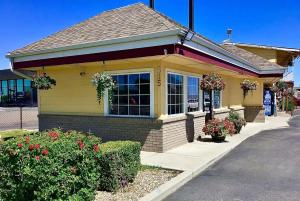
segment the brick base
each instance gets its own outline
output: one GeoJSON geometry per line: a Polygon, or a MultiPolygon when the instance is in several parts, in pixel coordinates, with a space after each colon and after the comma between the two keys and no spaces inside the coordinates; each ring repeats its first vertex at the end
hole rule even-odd
{"type": "Polygon", "coordinates": [[[202,129],[205,123],[205,113],[195,113],[193,114],[186,115],[179,117],[175,117],[164,120],[145,118],[125,118],[113,117],[93,116],[71,115],[63,115],[41,114],[39,116],[39,129],[44,130],[54,128],[61,128],[65,130],[76,130],[86,132],[91,132],[101,137],[103,141],[118,140],[132,140],[141,142],[143,151],[164,152],[175,147],[192,141],[202,134],[202,129]]]}

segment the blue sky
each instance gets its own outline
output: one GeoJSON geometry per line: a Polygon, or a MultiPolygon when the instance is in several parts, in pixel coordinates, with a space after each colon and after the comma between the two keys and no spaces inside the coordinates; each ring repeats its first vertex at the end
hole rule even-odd
{"type": "MultiPolygon", "coordinates": [[[[300,0],[253,0],[249,1],[231,0],[232,1],[224,0],[215,1],[209,0],[195,0],[195,23],[196,31],[216,42],[222,42],[226,37],[226,29],[229,27],[233,29],[233,42],[239,42],[300,48],[300,11],[300,0]]],[[[148,4],[148,0],[134,1],[136,0],[30,0],[0,0],[0,68],[8,68],[8,61],[5,57],[5,53],[35,41],[55,32],[93,16],[103,11],[119,7],[138,2],[143,2],[148,4]]],[[[156,9],[183,24],[187,25],[188,19],[188,0],[156,0],[156,9]]],[[[300,87],[300,61],[298,60],[295,66],[294,70],[296,77],[296,84],[300,87]]]]}

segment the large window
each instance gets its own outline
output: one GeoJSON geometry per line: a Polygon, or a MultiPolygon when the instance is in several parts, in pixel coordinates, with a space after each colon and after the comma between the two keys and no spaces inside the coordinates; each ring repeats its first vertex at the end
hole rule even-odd
{"type": "Polygon", "coordinates": [[[138,73],[136,74],[128,74],[116,75],[112,76],[116,83],[116,87],[113,93],[113,99],[112,104],[109,108],[109,115],[138,116],[150,116],[150,104],[151,106],[150,99],[151,99],[150,94],[150,73],[138,73]]]}
{"type": "Polygon", "coordinates": [[[199,111],[199,91],[199,78],[195,77],[187,77],[187,110],[188,112],[199,111]]]}
{"type": "Polygon", "coordinates": [[[213,108],[215,109],[219,109],[221,106],[221,91],[219,91],[215,90],[214,92],[213,90],[213,108]]]}
{"type": "Polygon", "coordinates": [[[174,114],[179,114],[184,112],[184,90],[183,76],[181,75],[176,74],[168,73],[168,113],[169,115],[174,114]]]}

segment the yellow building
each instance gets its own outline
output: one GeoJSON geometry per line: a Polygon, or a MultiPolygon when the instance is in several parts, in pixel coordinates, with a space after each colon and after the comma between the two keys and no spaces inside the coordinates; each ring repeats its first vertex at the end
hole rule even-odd
{"type": "Polygon", "coordinates": [[[52,90],[39,90],[39,126],[40,130],[58,127],[92,132],[101,136],[104,141],[111,140],[122,140],[127,139],[141,141],[144,150],[162,152],[174,147],[193,140],[202,134],[202,130],[207,112],[207,104],[212,104],[215,118],[225,118],[231,109],[237,111],[248,120],[255,121],[264,121],[263,102],[264,81],[275,81],[281,78],[285,69],[259,56],[253,62],[247,54],[239,54],[236,46],[227,44],[219,45],[184,27],[143,4],[140,3],[102,13],[90,19],[45,38],[32,44],[16,50],[7,55],[15,71],[27,70],[45,73],[55,79],[57,84],[52,90]],[[109,105],[107,95],[99,105],[96,96],[96,89],[91,83],[91,76],[98,72],[106,72],[112,75],[117,84],[117,88],[114,92],[113,104],[109,105]],[[226,86],[224,91],[213,91],[212,101],[208,99],[207,93],[202,91],[198,85],[205,74],[217,73],[223,77],[226,86]],[[258,89],[244,97],[240,84],[245,79],[259,82],[258,89]]]}

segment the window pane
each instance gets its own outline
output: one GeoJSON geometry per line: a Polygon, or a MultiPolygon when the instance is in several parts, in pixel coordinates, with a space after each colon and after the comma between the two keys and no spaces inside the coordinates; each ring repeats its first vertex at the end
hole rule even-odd
{"type": "Polygon", "coordinates": [[[139,85],[129,85],[129,93],[132,94],[139,94],[139,85]]]}
{"type": "Polygon", "coordinates": [[[120,85],[128,84],[128,75],[118,75],[118,78],[117,83],[120,85]]]}
{"type": "Polygon", "coordinates": [[[119,95],[127,95],[128,93],[128,85],[120,85],[118,86],[119,90],[119,95]]]}
{"type": "Polygon", "coordinates": [[[139,106],[130,106],[129,109],[129,115],[139,115],[139,106]]]}
{"type": "Polygon", "coordinates": [[[7,96],[8,94],[8,88],[7,81],[2,81],[2,97],[3,95],[7,96]]]}
{"type": "Polygon", "coordinates": [[[148,84],[144,84],[140,85],[140,94],[150,94],[150,85],[148,84]]]}
{"type": "Polygon", "coordinates": [[[118,115],[118,106],[116,105],[114,105],[110,107],[110,114],[117,115],[118,115]]]}
{"type": "Polygon", "coordinates": [[[188,77],[187,84],[188,85],[187,88],[188,92],[187,93],[187,103],[188,109],[187,107],[188,112],[197,111],[199,110],[199,103],[200,105],[199,96],[199,78],[193,77],[188,77]]]}
{"type": "Polygon", "coordinates": [[[150,116],[150,106],[141,106],[140,109],[140,115],[145,116],[150,116]]]}
{"type": "Polygon", "coordinates": [[[169,72],[168,77],[168,114],[176,114],[183,113],[183,76],[179,75],[171,74],[169,72]]]}
{"type": "Polygon", "coordinates": [[[140,104],[143,105],[150,105],[150,95],[144,95],[140,96],[140,104]]]}
{"type": "Polygon", "coordinates": [[[128,115],[128,106],[119,106],[119,115],[128,115]]]}
{"type": "Polygon", "coordinates": [[[139,96],[130,96],[129,99],[129,104],[132,105],[139,105],[139,96]]]}
{"type": "Polygon", "coordinates": [[[134,84],[138,85],[139,83],[139,74],[131,74],[133,75],[129,75],[129,84],[134,84]]]}
{"type": "Polygon", "coordinates": [[[119,96],[119,104],[122,105],[128,105],[128,96],[119,96]]]}
{"type": "Polygon", "coordinates": [[[17,82],[17,92],[23,92],[23,80],[22,79],[18,79],[17,82]]]}
{"type": "Polygon", "coordinates": [[[150,85],[150,74],[148,73],[144,73],[146,74],[140,74],[140,83],[142,84],[149,83],[150,85]]]}
{"type": "Polygon", "coordinates": [[[216,109],[220,108],[221,103],[220,102],[220,91],[214,91],[213,96],[214,94],[213,101],[214,99],[213,104],[215,105],[213,105],[215,109],[216,109]]]}
{"type": "Polygon", "coordinates": [[[116,88],[113,92],[114,95],[113,100],[113,106],[109,110],[110,114],[119,115],[149,116],[150,114],[150,73],[145,73],[141,74],[118,75],[113,77],[116,83],[116,88]]]}

